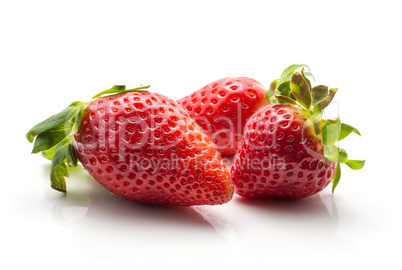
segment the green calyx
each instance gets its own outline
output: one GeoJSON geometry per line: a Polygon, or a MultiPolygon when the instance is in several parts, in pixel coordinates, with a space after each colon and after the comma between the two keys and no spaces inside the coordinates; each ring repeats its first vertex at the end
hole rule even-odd
{"type": "Polygon", "coordinates": [[[109,89],[108,89],[99,93],[93,97],[91,98],[94,99],[99,98],[99,97],[107,95],[111,95],[124,93],[131,92],[137,92],[142,90],[147,89],[151,86],[150,85],[144,86],[139,86],[141,87],[126,90],[126,86],[124,85],[116,85],[109,89]]]}
{"type": "Polygon", "coordinates": [[[339,141],[345,138],[353,132],[360,136],[360,132],[355,128],[349,125],[340,122],[339,118],[332,120],[325,120],[321,118],[324,110],[332,101],[338,89],[336,88],[329,88],[324,85],[312,86],[307,76],[314,78],[310,72],[305,72],[304,68],[310,69],[305,65],[291,65],[285,69],[280,78],[272,82],[269,89],[266,93],[267,100],[271,103],[287,103],[296,106],[305,111],[309,116],[313,125],[315,134],[321,138],[324,145],[324,155],[329,160],[337,163],[335,174],[333,180],[332,191],[333,193],[339,182],[341,174],[340,164],[343,163],[353,170],[358,170],[364,167],[365,160],[350,160],[345,150],[334,145],[339,141]]]}
{"type": "MultiPolygon", "coordinates": [[[[51,187],[62,192],[66,192],[66,186],[65,177],[69,177],[67,166],[74,167],[78,165],[78,159],[74,151],[73,144],[73,135],[77,133],[81,122],[82,117],[88,102],[83,102],[77,101],[70,104],[67,108],[43,121],[31,128],[26,136],[29,142],[34,143],[32,153],[37,153],[42,152],[42,156],[52,161],[50,171],[51,187]]],[[[124,85],[116,85],[111,88],[101,92],[93,97],[92,100],[103,96],[140,91],[149,88],[149,85],[127,90],[124,85]]]]}

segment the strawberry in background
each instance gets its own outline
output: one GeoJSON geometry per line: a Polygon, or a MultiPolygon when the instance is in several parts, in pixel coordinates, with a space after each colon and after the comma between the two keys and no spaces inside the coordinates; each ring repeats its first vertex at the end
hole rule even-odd
{"type": "Polygon", "coordinates": [[[246,121],[259,109],[269,104],[265,97],[267,89],[257,81],[253,79],[245,77],[232,77],[218,80],[211,83],[187,96],[182,98],[177,101],[202,128],[206,134],[208,134],[222,156],[230,156],[235,154],[242,137],[243,132],[246,121]]]}

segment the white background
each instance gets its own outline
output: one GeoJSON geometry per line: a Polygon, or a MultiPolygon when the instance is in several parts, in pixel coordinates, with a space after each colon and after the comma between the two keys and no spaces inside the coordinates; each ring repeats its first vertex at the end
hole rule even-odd
{"type": "Polygon", "coordinates": [[[118,268],[143,269],[166,269],[171,266],[188,268],[249,267],[257,266],[272,269],[334,269],[369,266],[390,269],[400,267],[401,209],[400,115],[402,42],[400,38],[402,22],[398,1],[172,1],[0,1],[0,15],[1,159],[1,217],[0,244],[2,248],[0,264],[2,269],[20,269],[31,266],[78,269],[90,266],[94,269],[118,268]],[[129,202],[111,195],[80,169],[72,170],[67,183],[69,191],[66,197],[49,187],[49,163],[38,155],[30,155],[32,145],[26,141],[25,134],[33,125],[64,108],[74,100],[86,101],[96,93],[117,84],[125,84],[129,87],[151,84],[151,90],[177,99],[217,79],[228,76],[249,76],[268,86],[289,64],[308,64],[318,83],[340,88],[331,109],[344,121],[359,128],[363,136],[352,135],[341,144],[353,159],[367,159],[365,169],[354,172],[345,167],[340,184],[332,197],[329,187],[316,196],[295,202],[247,201],[237,196],[229,203],[221,206],[204,206],[183,208],[146,206],[129,202]]]}

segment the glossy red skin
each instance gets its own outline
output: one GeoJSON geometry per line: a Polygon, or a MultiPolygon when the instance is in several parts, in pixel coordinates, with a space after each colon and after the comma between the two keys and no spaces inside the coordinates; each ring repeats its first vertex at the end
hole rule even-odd
{"type": "Polygon", "coordinates": [[[219,153],[209,138],[201,129],[177,103],[160,94],[145,91],[143,92],[132,92],[99,98],[89,103],[85,111],[78,131],[74,138],[74,148],[78,158],[93,178],[110,191],[129,200],[150,204],[163,204],[185,206],[206,204],[210,205],[226,203],[233,197],[233,188],[229,173],[222,161],[219,153]]]}
{"type": "Polygon", "coordinates": [[[308,197],[322,190],[332,181],[337,163],[327,160],[323,154],[323,146],[320,136],[316,136],[311,125],[306,120],[307,116],[303,111],[289,104],[273,104],[261,109],[247,122],[242,143],[234,159],[231,174],[236,193],[247,198],[285,198],[290,199],[308,197]]]}
{"type": "Polygon", "coordinates": [[[253,79],[245,77],[236,77],[232,78],[226,78],[219,80],[213,82],[185,97],[177,101],[203,129],[210,137],[217,147],[222,156],[230,156],[235,154],[238,148],[243,133],[243,129],[248,119],[259,109],[264,106],[268,105],[265,95],[267,89],[257,81],[253,79]]]}

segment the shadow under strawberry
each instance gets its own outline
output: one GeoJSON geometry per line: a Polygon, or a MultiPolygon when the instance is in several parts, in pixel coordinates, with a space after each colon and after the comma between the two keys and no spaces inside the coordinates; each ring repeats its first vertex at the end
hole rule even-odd
{"type": "Polygon", "coordinates": [[[259,216],[264,216],[272,219],[272,222],[279,223],[286,223],[290,222],[290,227],[293,227],[292,223],[298,223],[302,227],[310,227],[309,230],[313,230],[318,227],[322,230],[335,232],[339,224],[339,213],[335,201],[330,197],[317,194],[310,197],[302,199],[261,198],[257,198],[253,199],[236,196],[235,201],[245,207],[251,212],[259,216]]]}
{"type": "MultiPolygon", "coordinates": [[[[68,218],[64,217],[63,213],[66,208],[75,207],[87,208],[85,218],[92,213],[95,213],[94,217],[98,218],[104,215],[105,219],[109,219],[118,223],[121,221],[136,222],[140,220],[145,223],[163,224],[176,223],[182,225],[208,227],[212,228],[210,224],[196,211],[190,207],[181,207],[165,205],[149,205],[138,202],[130,201],[114,194],[105,189],[98,183],[92,180],[92,177],[79,168],[72,168],[70,171],[70,188],[69,193],[55,193],[45,189],[45,196],[47,200],[53,204],[53,215],[55,223],[58,223],[63,226],[75,226],[75,224],[68,224],[68,218]]],[[[47,167],[46,171],[50,170],[47,167]]]]}
{"type": "MultiPolygon", "coordinates": [[[[109,192],[88,177],[88,185],[84,184],[82,176],[76,176],[80,180],[79,188],[74,189],[74,175],[70,175],[70,191],[65,195],[57,193],[58,197],[54,197],[55,192],[45,191],[50,195],[46,196],[53,205],[52,210],[53,220],[59,227],[72,230],[71,243],[73,251],[87,257],[111,257],[116,258],[123,257],[140,259],[152,254],[159,258],[176,256],[207,245],[211,243],[212,247],[205,253],[218,254],[219,250],[231,251],[230,242],[215,229],[213,225],[192,207],[182,207],[162,205],[148,205],[127,200],[109,192]],[[73,209],[82,209],[79,211],[73,209]]],[[[202,210],[208,212],[208,207],[202,210]]],[[[220,217],[214,216],[215,219],[220,217]]]]}

